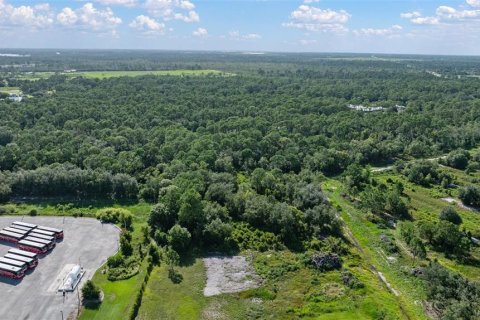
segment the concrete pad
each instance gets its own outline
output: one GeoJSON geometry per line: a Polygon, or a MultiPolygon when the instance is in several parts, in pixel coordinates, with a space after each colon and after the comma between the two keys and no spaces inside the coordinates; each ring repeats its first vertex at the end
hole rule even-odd
{"type": "MultiPolygon", "coordinates": [[[[24,217],[23,222],[64,229],[65,236],[50,253],[40,257],[38,266],[27,274],[21,281],[0,277],[0,320],[38,320],[63,319],[67,319],[70,314],[75,314],[79,304],[77,290],[63,297],[62,293],[57,292],[58,286],[58,278],[62,279],[62,271],[68,264],[79,264],[87,271],[78,288],[82,286],[107,259],[118,251],[120,230],[112,224],[102,224],[97,220],[89,218],[57,217],[24,217]]],[[[13,217],[4,216],[0,218],[0,229],[10,225],[14,221],[21,221],[22,217],[17,216],[13,217]]],[[[7,242],[0,242],[0,256],[6,254],[9,249],[16,246],[7,242]]]]}

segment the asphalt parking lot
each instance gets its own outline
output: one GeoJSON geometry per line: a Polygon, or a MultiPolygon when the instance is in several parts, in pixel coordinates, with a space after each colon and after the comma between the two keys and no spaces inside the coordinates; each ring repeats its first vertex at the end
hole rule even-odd
{"type": "MultiPolygon", "coordinates": [[[[67,293],[65,298],[57,291],[60,274],[67,264],[79,264],[87,271],[80,284],[81,287],[106,260],[118,250],[119,231],[114,225],[103,224],[96,220],[89,218],[57,217],[24,217],[23,222],[64,229],[64,238],[51,252],[40,258],[38,266],[32,271],[28,271],[25,277],[20,282],[8,278],[0,277],[0,320],[44,320],[67,319],[77,312],[78,300],[78,292],[67,293]]],[[[14,221],[20,221],[22,217],[0,217],[0,229],[8,226],[14,221]]],[[[7,242],[0,241],[0,256],[4,255],[9,249],[16,246],[7,242]]]]}

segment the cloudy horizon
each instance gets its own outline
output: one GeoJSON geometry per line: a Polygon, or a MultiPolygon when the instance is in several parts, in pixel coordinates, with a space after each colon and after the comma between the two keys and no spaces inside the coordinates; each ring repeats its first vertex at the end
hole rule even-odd
{"type": "Polygon", "coordinates": [[[285,1],[269,0],[261,1],[247,0],[229,1],[199,0],[103,0],[81,1],[18,1],[0,0],[0,48],[120,49],[196,50],[203,51],[322,52],[380,53],[462,55],[480,55],[480,0],[414,1],[335,1],[321,0],[285,1]]]}

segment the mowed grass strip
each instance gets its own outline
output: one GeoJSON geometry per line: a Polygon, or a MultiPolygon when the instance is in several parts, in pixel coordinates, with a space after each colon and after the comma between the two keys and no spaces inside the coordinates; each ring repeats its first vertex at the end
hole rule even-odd
{"type": "Polygon", "coordinates": [[[107,279],[107,275],[100,272],[96,273],[93,278],[94,283],[99,286],[104,294],[104,299],[98,308],[99,309],[89,309],[83,308],[81,315],[79,319],[84,320],[124,319],[129,319],[130,310],[133,307],[134,299],[142,284],[145,274],[145,268],[141,268],[141,271],[135,276],[126,280],[112,282],[107,279]]]}
{"type": "Polygon", "coordinates": [[[269,318],[268,314],[263,314],[261,308],[259,309],[258,304],[252,302],[250,297],[243,297],[242,293],[224,294],[208,297],[203,296],[203,292],[206,282],[206,271],[202,258],[197,257],[187,265],[174,268],[182,275],[183,279],[181,283],[175,284],[168,278],[168,266],[162,262],[161,266],[154,269],[151,274],[148,284],[144,293],[140,310],[137,319],[144,320],[156,319],[169,320],[194,320],[199,319],[206,320],[210,319],[221,320],[240,320],[252,318],[252,316],[260,316],[264,318],[269,318]]]}
{"type": "Polygon", "coordinates": [[[168,277],[168,266],[163,264],[153,270],[143,296],[142,303],[137,319],[149,320],[150,319],[162,319],[166,320],[173,319],[200,319],[203,309],[207,304],[206,298],[203,295],[203,290],[206,280],[206,276],[202,259],[196,259],[192,266],[179,267],[175,269],[183,276],[182,282],[178,284],[174,284],[168,277]]]}

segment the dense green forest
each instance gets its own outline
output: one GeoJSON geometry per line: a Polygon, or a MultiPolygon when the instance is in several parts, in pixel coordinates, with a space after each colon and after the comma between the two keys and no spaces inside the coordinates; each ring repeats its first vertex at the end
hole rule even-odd
{"type": "MultiPolygon", "coordinates": [[[[446,190],[454,183],[461,184],[460,197],[466,205],[479,206],[478,179],[459,183],[445,166],[476,173],[480,166],[479,154],[466,152],[480,144],[480,83],[478,79],[463,76],[480,73],[477,57],[454,57],[287,54],[246,55],[238,53],[186,53],[143,51],[66,51],[58,55],[53,51],[25,51],[29,57],[0,57],[0,85],[5,88],[19,88],[25,97],[21,102],[0,100],[0,202],[14,202],[45,198],[72,201],[92,199],[129,203],[142,201],[152,204],[145,236],[152,238],[157,245],[182,254],[193,247],[208,250],[291,250],[298,253],[327,252],[333,270],[341,267],[338,256],[349,255],[343,246],[349,242],[343,233],[342,209],[332,204],[322,184],[331,177],[343,183],[342,199],[348,199],[372,221],[382,226],[401,219],[400,237],[417,258],[427,259],[427,249],[445,253],[448,257],[463,262],[473,259],[470,236],[480,236],[477,230],[460,229],[461,218],[454,212],[445,212],[439,221],[414,222],[402,182],[377,180],[368,167],[395,164],[399,179],[423,187],[440,186],[446,190]],[[62,71],[72,69],[86,71],[143,70],[219,70],[225,73],[196,76],[183,75],[120,77],[101,79],[68,76],[62,71]],[[349,104],[383,108],[377,111],[365,112],[349,108],[349,104]],[[428,159],[447,154],[440,167],[428,159]],[[47,77],[35,78],[35,72],[53,72],[47,77]],[[429,74],[433,69],[440,77],[429,74]]],[[[478,319],[478,303],[463,294],[466,285],[478,297],[478,285],[448,271],[432,261],[424,273],[430,285],[425,289],[438,315],[446,319],[478,319]]],[[[121,241],[121,253],[125,258],[138,253],[130,244],[128,213],[101,212],[100,219],[125,225],[127,230],[121,241]]],[[[133,260],[109,259],[112,268],[120,266],[128,269],[133,260]]],[[[385,236],[386,250],[395,250],[396,245],[385,236]]],[[[317,268],[323,271],[331,269],[322,263],[317,268]]]]}

